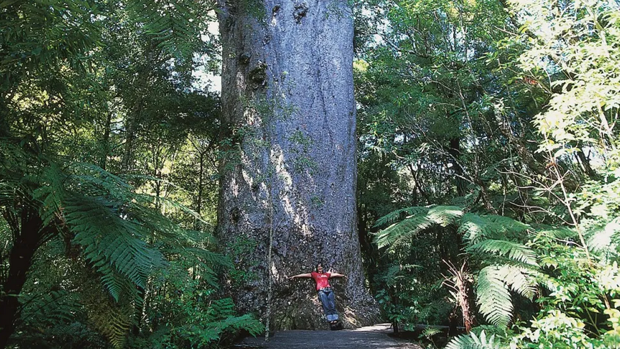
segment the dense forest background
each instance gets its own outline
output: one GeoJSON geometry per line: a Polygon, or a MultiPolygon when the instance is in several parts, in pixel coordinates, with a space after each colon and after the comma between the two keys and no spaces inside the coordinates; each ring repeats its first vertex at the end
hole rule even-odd
{"type": "MultiPolygon", "coordinates": [[[[618,266],[620,231],[620,157],[617,127],[620,97],[620,2],[596,0],[359,0],[351,3],[355,13],[355,82],[357,106],[358,229],[368,286],[396,331],[414,330],[417,324],[449,326],[449,348],[620,348],[620,271],[618,266]]],[[[207,348],[224,346],[240,333],[260,334],[265,327],[250,314],[237,314],[225,289],[253,276],[237,267],[214,238],[218,197],[218,165],[230,145],[221,135],[218,87],[204,77],[220,74],[220,42],[214,29],[217,5],[209,0],[146,1],[88,0],[4,0],[0,2],[0,262],[0,348],[207,348]]],[[[418,337],[430,348],[444,346],[437,327],[428,326],[418,337]]],[[[252,253],[254,246],[240,242],[233,247],[237,256],[252,253]]]]}

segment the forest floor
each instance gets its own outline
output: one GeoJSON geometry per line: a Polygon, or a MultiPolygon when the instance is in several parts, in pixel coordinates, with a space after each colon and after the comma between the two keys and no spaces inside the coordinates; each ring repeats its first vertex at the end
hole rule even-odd
{"type": "Polygon", "coordinates": [[[337,331],[321,330],[310,331],[308,330],[291,330],[278,332],[266,342],[264,337],[250,337],[246,338],[240,343],[233,347],[240,349],[350,349],[422,349],[422,347],[406,340],[395,338],[390,335],[392,331],[389,324],[379,324],[372,326],[364,327],[352,330],[341,330],[337,331]]]}

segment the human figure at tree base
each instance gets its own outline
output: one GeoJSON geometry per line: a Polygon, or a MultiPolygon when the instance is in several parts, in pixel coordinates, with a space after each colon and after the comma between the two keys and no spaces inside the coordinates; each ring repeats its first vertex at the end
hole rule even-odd
{"type": "Polygon", "coordinates": [[[291,276],[290,279],[301,278],[312,278],[315,282],[319,300],[320,300],[327,320],[330,324],[330,328],[333,330],[342,329],[342,325],[339,319],[335,304],[335,295],[329,283],[329,279],[335,277],[342,277],[346,278],[346,275],[337,273],[323,272],[323,268],[322,263],[318,263],[315,268],[315,271],[291,276]]]}

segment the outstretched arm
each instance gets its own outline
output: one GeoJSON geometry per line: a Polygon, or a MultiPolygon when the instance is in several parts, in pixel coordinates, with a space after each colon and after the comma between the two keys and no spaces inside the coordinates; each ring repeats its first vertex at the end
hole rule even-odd
{"type": "Polygon", "coordinates": [[[330,277],[342,277],[346,278],[346,275],[337,273],[331,273],[330,277]]]}
{"type": "Polygon", "coordinates": [[[302,273],[304,274],[300,274],[289,277],[289,279],[302,278],[310,278],[311,276],[311,274],[309,273],[302,273]]]}

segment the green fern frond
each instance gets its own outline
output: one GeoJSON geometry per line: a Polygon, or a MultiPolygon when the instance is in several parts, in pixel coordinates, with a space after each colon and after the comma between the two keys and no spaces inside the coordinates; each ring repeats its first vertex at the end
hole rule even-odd
{"type": "Polygon", "coordinates": [[[566,227],[559,226],[537,225],[533,225],[536,231],[538,236],[543,237],[547,237],[557,239],[569,239],[577,237],[578,233],[573,229],[566,227]]]}
{"type": "Polygon", "coordinates": [[[376,234],[376,242],[379,248],[382,248],[387,246],[394,247],[401,241],[419,233],[424,230],[436,224],[425,215],[423,216],[410,216],[400,222],[394,224],[376,234]]]}
{"type": "Polygon", "coordinates": [[[199,271],[199,275],[209,284],[214,287],[218,287],[219,286],[217,271],[224,269],[233,267],[233,263],[228,257],[218,253],[201,248],[187,247],[175,247],[171,249],[164,249],[164,252],[175,255],[182,255],[187,264],[199,271]]]}
{"type": "Polygon", "coordinates": [[[486,333],[482,330],[479,336],[472,332],[466,335],[462,335],[454,338],[447,344],[446,349],[500,349],[501,347],[500,343],[496,343],[495,339],[495,335],[491,335],[491,336],[487,338],[486,333]]]}
{"type": "Polygon", "coordinates": [[[506,285],[510,287],[511,290],[531,300],[533,299],[536,293],[536,287],[538,284],[535,276],[539,274],[537,272],[527,268],[511,265],[501,265],[497,271],[498,276],[503,279],[506,285]]]}
{"type": "Polygon", "coordinates": [[[66,290],[55,291],[51,290],[44,294],[29,295],[21,299],[22,305],[22,309],[20,313],[20,321],[35,323],[51,323],[59,321],[63,321],[70,322],[74,320],[76,310],[80,305],[75,301],[74,296],[66,290]]]}
{"type": "Polygon", "coordinates": [[[469,213],[465,213],[462,218],[460,227],[458,229],[459,233],[464,236],[465,240],[473,243],[482,239],[486,237],[488,233],[488,227],[490,223],[487,219],[477,214],[469,213]]]}
{"type": "Polygon", "coordinates": [[[470,244],[474,244],[484,239],[495,238],[504,238],[509,236],[518,237],[523,236],[523,233],[532,228],[528,225],[508,217],[493,215],[479,215],[472,213],[468,213],[462,216],[461,225],[458,230],[470,244]]]}
{"type": "Polygon", "coordinates": [[[455,206],[436,206],[429,209],[427,214],[429,219],[439,225],[445,227],[452,224],[456,224],[461,217],[463,216],[463,212],[462,208],[455,206]]]}
{"type": "Polygon", "coordinates": [[[493,265],[485,267],[481,270],[478,276],[478,280],[476,289],[477,293],[476,302],[479,306],[479,310],[485,317],[491,323],[498,326],[506,326],[510,322],[513,309],[510,293],[503,279],[505,272],[498,266],[493,265]]]}
{"type": "Polygon", "coordinates": [[[114,272],[118,273],[140,287],[145,287],[147,277],[153,268],[164,265],[163,258],[160,252],[150,249],[142,239],[145,234],[141,225],[135,220],[121,218],[121,213],[114,205],[99,198],[80,197],[67,200],[64,211],[67,224],[75,234],[74,242],[84,247],[84,255],[100,273],[104,276],[103,280],[114,298],[118,300],[119,290],[116,286],[123,284],[112,281],[118,280],[114,272]]]}
{"type": "Polygon", "coordinates": [[[211,319],[216,320],[223,319],[235,315],[234,303],[231,298],[223,298],[225,299],[216,300],[212,302],[209,311],[209,315],[211,319]]]}
{"type": "Polygon", "coordinates": [[[499,227],[502,227],[497,231],[504,234],[504,236],[510,235],[517,236],[531,229],[531,226],[522,222],[516,220],[509,217],[497,215],[486,215],[484,217],[492,222],[499,227]]]}
{"type": "Polygon", "coordinates": [[[467,247],[466,251],[470,253],[476,253],[483,254],[492,253],[499,256],[506,257],[513,261],[515,261],[533,266],[537,266],[536,255],[534,251],[522,244],[505,240],[494,240],[491,239],[487,240],[483,240],[473,245],[467,247]]]}
{"type": "Polygon", "coordinates": [[[392,224],[401,219],[405,216],[415,216],[428,213],[428,208],[415,206],[413,207],[409,207],[393,211],[382,217],[377,220],[373,227],[379,227],[388,224],[392,224]]]}
{"type": "MultiPolygon", "coordinates": [[[[111,302],[109,298],[99,292],[92,292],[86,295],[90,298],[85,304],[88,310],[88,315],[95,328],[108,338],[111,344],[116,348],[122,348],[126,339],[128,333],[130,329],[134,324],[134,316],[135,310],[130,302],[111,302]]],[[[136,297],[123,297],[125,299],[136,297]]]]}
{"type": "Polygon", "coordinates": [[[259,334],[264,330],[264,326],[257,320],[253,318],[249,313],[241,316],[236,316],[233,300],[229,298],[224,298],[213,302],[209,308],[207,324],[205,324],[205,333],[210,336],[210,341],[218,339],[221,333],[228,330],[247,330],[251,335],[255,336],[259,334]]]}
{"type": "Polygon", "coordinates": [[[137,203],[130,187],[119,178],[94,165],[75,163],[65,169],[51,166],[44,173],[42,185],[33,195],[43,203],[41,215],[46,218],[46,224],[50,224],[54,217],[62,217],[64,226],[74,235],[72,242],[83,247],[83,254],[92,267],[99,272],[103,283],[115,300],[119,301],[120,294],[137,286],[145,288],[147,278],[152,270],[165,264],[163,256],[159,251],[149,247],[144,240],[155,231],[174,230],[174,226],[157,212],[137,203]]]}
{"type": "Polygon", "coordinates": [[[42,178],[43,182],[48,185],[41,186],[33,191],[33,198],[42,202],[42,206],[40,210],[41,218],[45,226],[49,225],[54,219],[56,215],[62,208],[62,198],[66,195],[64,185],[67,178],[66,174],[55,164],[52,164],[43,171],[42,178]]]}
{"type": "Polygon", "coordinates": [[[395,211],[385,216],[378,220],[375,226],[379,226],[391,221],[395,221],[400,218],[404,213],[411,214],[401,221],[393,224],[385,229],[376,234],[376,242],[380,248],[388,246],[395,246],[401,241],[419,233],[436,225],[444,227],[456,223],[463,213],[461,208],[453,206],[436,206],[431,208],[421,207],[411,207],[395,211]]]}

